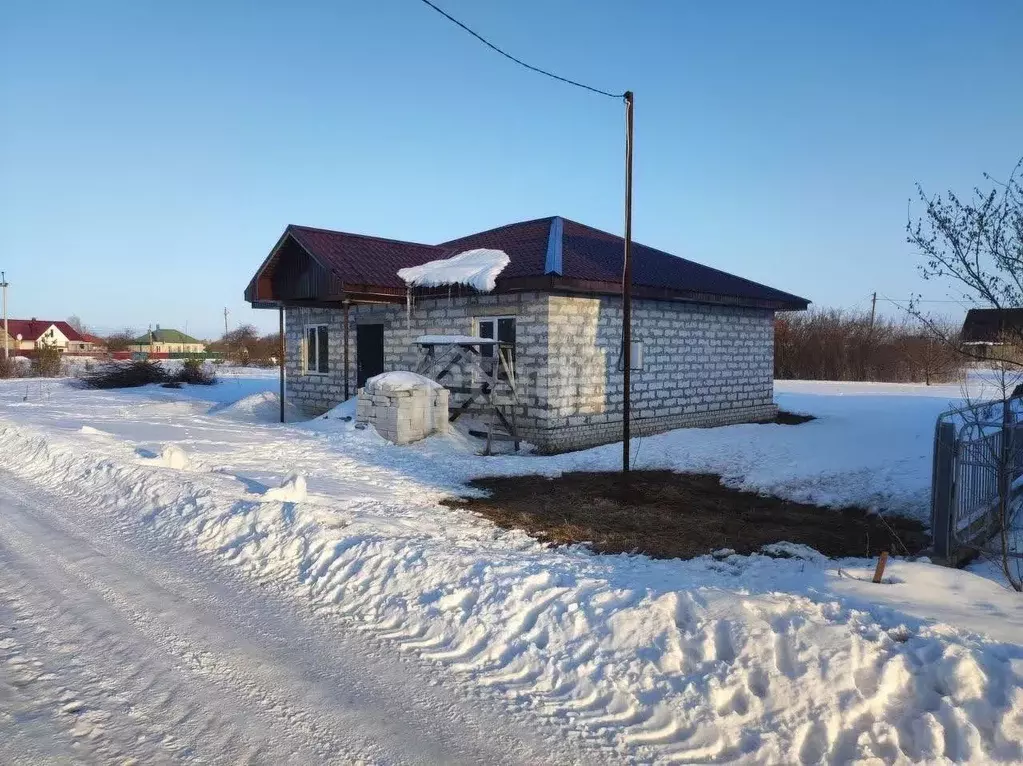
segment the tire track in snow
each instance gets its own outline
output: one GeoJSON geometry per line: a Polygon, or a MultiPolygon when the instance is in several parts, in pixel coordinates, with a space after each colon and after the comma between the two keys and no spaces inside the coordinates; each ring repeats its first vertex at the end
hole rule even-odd
{"type": "MultiPolygon", "coordinates": [[[[326,638],[295,625],[295,615],[278,615],[265,607],[273,592],[250,593],[240,607],[238,584],[218,585],[217,573],[197,561],[184,561],[184,572],[163,556],[123,548],[113,534],[83,536],[40,508],[27,509],[28,498],[14,499],[9,485],[0,490],[0,587],[22,610],[34,636],[47,632],[74,650],[74,664],[58,649],[49,650],[49,666],[64,688],[77,689],[91,701],[70,726],[86,724],[92,715],[110,723],[96,738],[85,737],[79,748],[100,763],[119,757],[140,757],[143,762],[160,763],[161,754],[206,762],[301,763],[349,763],[361,760],[398,763],[542,763],[551,752],[565,762],[601,761],[599,752],[583,758],[572,746],[542,740],[535,729],[521,731],[503,715],[490,721],[488,711],[461,706],[461,700],[434,686],[421,687],[384,657],[354,669],[350,645],[334,634],[326,638]],[[120,707],[103,701],[104,688],[114,695],[120,707]],[[121,713],[130,708],[131,718],[108,712],[112,706],[121,713]]],[[[68,721],[56,722],[41,739],[63,731],[68,740],[68,721]]],[[[373,647],[360,647],[356,657],[375,654],[373,647]]]]}

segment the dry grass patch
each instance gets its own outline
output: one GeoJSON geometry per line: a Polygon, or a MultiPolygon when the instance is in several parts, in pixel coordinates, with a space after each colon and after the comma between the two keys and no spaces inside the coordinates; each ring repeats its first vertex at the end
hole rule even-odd
{"type": "Polygon", "coordinates": [[[679,474],[668,471],[637,471],[626,479],[616,473],[570,473],[556,478],[534,477],[504,477],[475,479],[470,486],[489,492],[489,497],[450,499],[444,503],[451,507],[466,508],[489,519],[504,528],[521,529],[537,539],[556,545],[586,543],[600,553],[638,552],[657,558],[691,558],[729,547],[739,553],[753,553],[766,544],[785,541],[807,545],[829,556],[875,556],[881,551],[918,553],[930,542],[921,523],[901,517],[882,518],[858,508],[835,510],[727,488],[712,474],[679,474]]]}

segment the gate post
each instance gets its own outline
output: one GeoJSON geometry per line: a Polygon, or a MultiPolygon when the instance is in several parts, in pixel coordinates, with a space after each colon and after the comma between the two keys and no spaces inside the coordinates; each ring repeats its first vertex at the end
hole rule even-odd
{"type": "Polygon", "coordinates": [[[935,557],[947,565],[955,565],[955,556],[953,534],[954,525],[953,512],[953,498],[956,445],[955,426],[950,422],[939,421],[935,433],[932,485],[932,497],[931,524],[935,557]]]}

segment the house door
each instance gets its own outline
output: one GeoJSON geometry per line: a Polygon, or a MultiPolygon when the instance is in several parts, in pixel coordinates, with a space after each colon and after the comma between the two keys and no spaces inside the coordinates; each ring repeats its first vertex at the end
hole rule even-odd
{"type": "Polygon", "coordinates": [[[382,373],[384,369],[384,326],[380,324],[358,324],[357,329],[357,347],[356,351],[357,371],[357,387],[363,387],[367,379],[382,373]]]}

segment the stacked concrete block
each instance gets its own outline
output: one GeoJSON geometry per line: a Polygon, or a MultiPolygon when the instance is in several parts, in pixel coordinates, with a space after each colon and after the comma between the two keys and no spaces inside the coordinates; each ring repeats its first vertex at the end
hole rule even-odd
{"type": "Polygon", "coordinates": [[[382,437],[396,444],[406,444],[421,440],[434,433],[446,433],[448,426],[448,415],[449,391],[424,378],[422,384],[399,388],[390,388],[384,385],[375,386],[372,379],[365,388],[359,390],[358,394],[356,424],[372,425],[382,437]]]}

